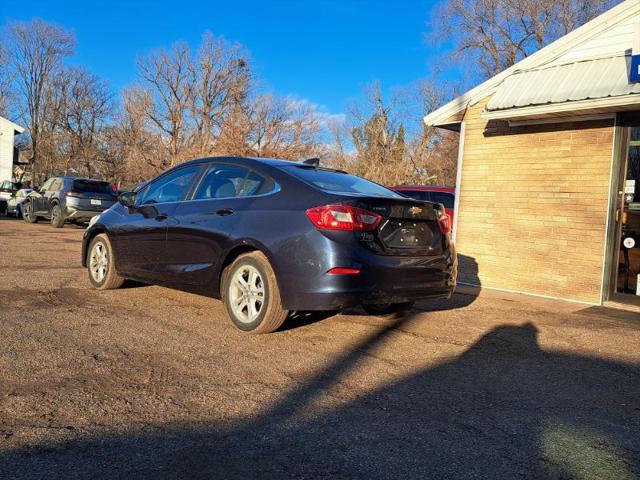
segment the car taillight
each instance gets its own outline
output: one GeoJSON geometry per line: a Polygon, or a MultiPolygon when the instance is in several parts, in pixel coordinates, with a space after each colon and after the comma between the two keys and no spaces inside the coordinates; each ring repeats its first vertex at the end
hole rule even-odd
{"type": "Polygon", "coordinates": [[[382,219],[380,215],[357,207],[342,205],[327,205],[319,207],[313,208],[306,211],[307,216],[318,229],[352,231],[372,231],[376,229],[382,219]]]}
{"type": "Polygon", "coordinates": [[[438,217],[438,222],[440,229],[443,234],[449,234],[451,231],[452,226],[451,217],[446,212],[442,211],[442,212],[439,218],[438,217]]]}
{"type": "Polygon", "coordinates": [[[70,196],[72,197],[80,195],[77,193],[79,192],[71,191],[65,191],[64,194],[66,196],[70,196]]]}

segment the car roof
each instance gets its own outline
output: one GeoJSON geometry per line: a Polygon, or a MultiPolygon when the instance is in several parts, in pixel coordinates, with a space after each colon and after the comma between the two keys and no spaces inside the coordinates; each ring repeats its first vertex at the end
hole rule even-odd
{"type": "Polygon", "coordinates": [[[214,157],[207,157],[195,159],[183,162],[175,166],[182,166],[190,164],[195,164],[216,161],[224,162],[229,161],[247,165],[258,165],[283,166],[300,165],[300,163],[295,161],[271,158],[253,157],[222,156],[221,156],[214,157]]]}

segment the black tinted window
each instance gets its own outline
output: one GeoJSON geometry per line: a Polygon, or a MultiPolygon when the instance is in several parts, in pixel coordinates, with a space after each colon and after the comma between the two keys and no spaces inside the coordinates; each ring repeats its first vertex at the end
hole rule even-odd
{"type": "Polygon", "coordinates": [[[213,165],[205,175],[197,189],[194,198],[195,199],[232,198],[239,196],[245,178],[249,170],[238,166],[230,165],[213,165]]]}
{"type": "Polygon", "coordinates": [[[111,193],[113,195],[114,191],[110,183],[102,181],[88,180],[74,180],[73,183],[72,190],[78,192],[111,193]]]}
{"type": "Polygon", "coordinates": [[[373,196],[401,198],[400,195],[378,184],[372,182],[360,177],[336,171],[302,167],[298,166],[285,167],[287,172],[320,189],[327,191],[341,193],[355,193],[373,196]]]}
{"type": "Polygon", "coordinates": [[[454,199],[455,199],[454,195],[449,193],[432,191],[430,192],[431,196],[431,201],[443,204],[446,209],[454,209],[454,199]]]}
{"type": "Polygon", "coordinates": [[[417,200],[428,201],[430,200],[429,192],[416,190],[398,190],[398,192],[409,197],[417,200]]]}
{"type": "Polygon", "coordinates": [[[181,168],[165,175],[147,187],[141,193],[143,194],[139,198],[138,204],[173,202],[181,200],[189,187],[199,169],[199,166],[191,166],[189,167],[181,168]]]}

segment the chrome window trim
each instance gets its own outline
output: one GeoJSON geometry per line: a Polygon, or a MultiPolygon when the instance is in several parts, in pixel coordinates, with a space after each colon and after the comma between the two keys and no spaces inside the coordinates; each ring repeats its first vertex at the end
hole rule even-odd
{"type": "Polygon", "coordinates": [[[272,191],[262,194],[242,196],[225,197],[213,198],[206,198],[198,199],[192,198],[183,200],[177,203],[196,202],[207,201],[230,200],[248,199],[264,197],[268,196],[273,195],[281,191],[281,187],[280,184],[274,181],[275,187],[272,191]]]}
{"type": "Polygon", "coordinates": [[[265,175],[250,167],[228,162],[211,162],[205,170],[195,186],[191,195],[191,198],[183,200],[183,202],[190,201],[200,201],[223,200],[237,199],[258,198],[275,194],[281,191],[281,187],[279,183],[274,180],[272,176],[265,175]],[[264,178],[268,178],[274,182],[274,189],[271,191],[266,193],[253,195],[238,196],[213,198],[204,198],[198,199],[194,197],[206,175],[210,170],[216,166],[221,166],[225,165],[245,169],[247,172],[243,180],[243,184],[252,172],[264,178]]]}

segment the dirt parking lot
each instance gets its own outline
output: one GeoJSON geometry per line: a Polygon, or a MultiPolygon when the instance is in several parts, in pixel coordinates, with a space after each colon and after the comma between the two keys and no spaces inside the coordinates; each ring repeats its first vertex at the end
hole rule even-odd
{"type": "Polygon", "coordinates": [[[334,316],[299,316],[288,321],[284,330],[264,337],[242,334],[231,325],[218,301],[160,287],[133,285],[117,291],[91,291],[79,258],[82,230],[74,226],[55,231],[47,224],[31,225],[2,218],[0,228],[0,478],[369,478],[526,478],[625,479],[640,478],[640,319],[638,314],[486,291],[479,295],[468,289],[450,301],[424,302],[403,318],[381,319],[356,311],[334,316]]]}

